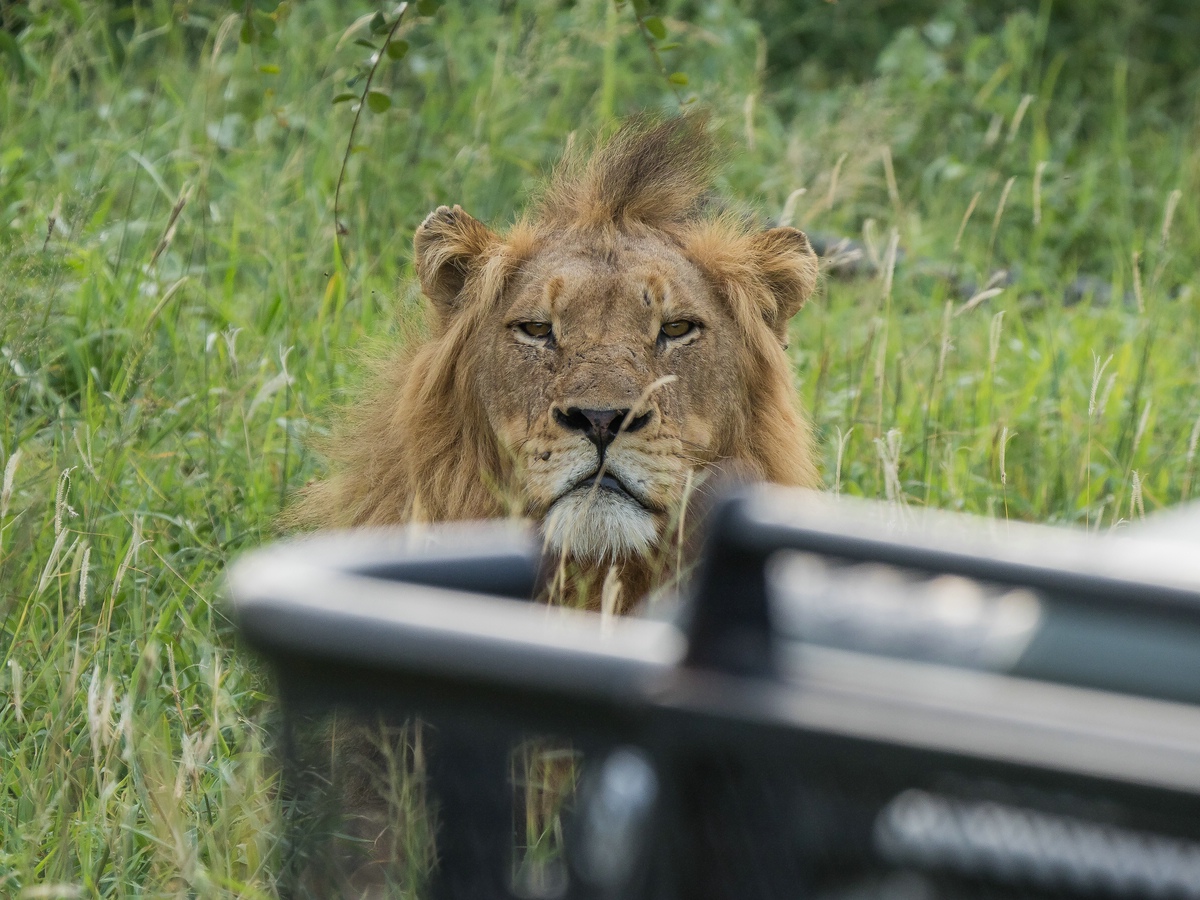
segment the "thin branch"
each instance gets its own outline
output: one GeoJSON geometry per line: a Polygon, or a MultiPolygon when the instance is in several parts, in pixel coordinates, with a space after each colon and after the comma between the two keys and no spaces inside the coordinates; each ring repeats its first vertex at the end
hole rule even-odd
{"type": "Polygon", "coordinates": [[[409,6],[409,2],[402,2],[398,7],[396,20],[389,31],[382,45],[377,52],[375,60],[367,76],[351,128],[345,152],[343,158],[335,190],[334,207],[335,235],[340,236],[348,233],[340,218],[340,195],[357,127],[364,108],[367,104],[368,95],[377,70],[387,54],[387,50],[398,30],[409,6]]]}
{"type": "Polygon", "coordinates": [[[680,90],[680,86],[672,80],[653,36],[645,24],[645,17],[633,6],[634,14],[641,34],[662,75],[674,94],[680,107],[686,106],[686,102],[680,90]]]}

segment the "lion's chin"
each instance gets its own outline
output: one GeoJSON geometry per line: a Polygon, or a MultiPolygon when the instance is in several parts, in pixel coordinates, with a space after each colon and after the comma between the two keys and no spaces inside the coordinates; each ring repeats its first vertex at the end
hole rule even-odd
{"type": "Polygon", "coordinates": [[[612,491],[581,488],[570,492],[554,503],[545,518],[544,529],[547,545],[566,556],[583,561],[602,561],[647,554],[658,539],[657,526],[654,515],[632,499],[612,491]]]}

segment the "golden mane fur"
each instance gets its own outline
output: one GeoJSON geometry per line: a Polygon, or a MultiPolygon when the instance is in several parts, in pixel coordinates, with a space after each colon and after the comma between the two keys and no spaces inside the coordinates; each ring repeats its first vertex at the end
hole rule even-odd
{"type": "MultiPolygon", "coordinates": [[[[439,208],[419,229],[414,242],[421,287],[431,307],[428,337],[411,339],[378,365],[362,398],[349,408],[325,447],[332,475],[303,489],[292,521],[320,528],[476,519],[530,514],[521,485],[524,468],[518,451],[536,437],[505,440],[498,432],[496,405],[481,388],[485,363],[511,325],[501,322],[518,290],[555,291],[539,282],[550,269],[549,249],[566,242],[611,265],[630,249],[653,255],[660,246],[698,273],[697,280],[720,306],[721,321],[707,331],[736,347],[731,357],[707,358],[703,365],[736,367],[741,394],[714,400],[735,406],[702,453],[681,437],[674,445],[694,469],[710,470],[729,464],[750,476],[787,484],[813,486],[816,480],[809,427],[797,405],[790,366],[783,350],[787,322],[815,288],[817,262],[802,233],[785,227],[764,231],[707,203],[716,158],[702,117],[688,117],[634,120],[591,154],[569,151],[535,206],[504,234],[497,234],[458,208],[439,208]]],[[[626,570],[626,583],[644,590],[655,579],[626,570]]],[[[503,402],[535,405],[528,396],[506,397],[503,402]]],[[[638,287],[632,302],[649,293],[638,287]]]]}

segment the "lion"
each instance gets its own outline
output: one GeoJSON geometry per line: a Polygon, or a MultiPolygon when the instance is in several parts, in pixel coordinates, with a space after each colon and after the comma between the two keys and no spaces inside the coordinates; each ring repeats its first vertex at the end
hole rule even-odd
{"type": "MultiPolygon", "coordinates": [[[[811,428],[800,408],[786,351],[788,323],[817,285],[818,261],[804,233],[789,227],[762,228],[713,204],[709,196],[718,156],[702,116],[632,120],[590,154],[568,150],[540,197],[507,231],[494,231],[458,206],[439,206],[419,225],[414,238],[414,265],[429,312],[428,335],[409,340],[382,360],[326,447],[332,474],[304,489],[295,519],[320,528],[523,517],[538,524],[559,577],[543,599],[623,612],[680,573],[686,504],[699,485],[721,472],[803,487],[816,484],[811,428]]],[[[362,800],[390,757],[377,747],[405,744],[369,728],[344,749],[343,812],[366,848],[385,848],[387,810],[362,800]]],[[[511,822],[504,775],[468,781],[469,800],[445,773],[430,778],[446,821],[479,815],[484,796],[496,822],[511,822]]],[[[441,878],[470,880],[504,868],[509,850],[482,838],[483,827],[470,839],[501,861],[480,874],[451,845],[439,847],[441,878]]],[[[440,756],[480,758],[474,737],[440,732],[440,756]]],[[[385,879],[386,859],[335,864],[354,882],[385,879]]],[[[507,749],[491,749],[498,772],[507,771],[507,749]]]]}
{"type": "Polygon", "coordinates": [[[759,228],[708,199],[718,157],[702,116],[630,121],[590,155],[567,151],[539,200],[504,233],[488,227],[457,206],[439,206],[419,225],[414,238],[414,267],[430,313],[428,337],[403,346],[380,366],[364,400],[352,410],[329,448],[333,474],[305,490],[301,516],[319,527],[469,520],[521,515],[538,523],[549,551],[594,585],[617,578],[623,610],[669,576],[669,553],[688,494],[705,476],[730,467],[743,476],[789,485],[816,484],[811,429],[799,405],[786,349],[788,322],[812,294],[818,278],[818,260],[803,232],[790,227],[759,228]]]}

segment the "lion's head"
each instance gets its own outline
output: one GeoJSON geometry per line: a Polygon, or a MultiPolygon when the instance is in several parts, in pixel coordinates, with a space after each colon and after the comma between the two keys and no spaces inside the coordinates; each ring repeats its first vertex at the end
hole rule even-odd
{"type": "Polygon", "coordinates": [[[431,336],[391,360],[373,397],[356,411],[333,448],[335,475],[309,490],[308,505],[322,524],[357,524],[528,515],[543,525],[548,545],[585,568],[616,564],[639,589],[646,587],[645,562],[662,543],[696,477],[729,462],[757,477],[786,484],[811,485],[815,480],[808,427],[798,408],[784,345],[788,319],[801,308],[817,281],[817,260],[804,235],[793,228],[754,229],[742,218],[707,209],[704,199],[712,173],[712,152],[701,119],[688,117],[627,125],[589,160],[567,157],[535,210],[502,235],[455,207],[440,207],[423,222],[415,236],[415,264],[423,293],[432,306],[431,336]]]}

